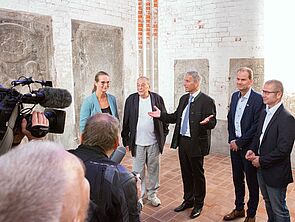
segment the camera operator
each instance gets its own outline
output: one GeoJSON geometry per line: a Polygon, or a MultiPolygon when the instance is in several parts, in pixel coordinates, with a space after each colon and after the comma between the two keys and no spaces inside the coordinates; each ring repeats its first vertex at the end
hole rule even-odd
{"type": "Polygon", "coordinates": [[[88,221],[135,222],[140,221],[139,213],[140,211],[140,202],[138,204],[137,187],[140,183],[140,181],[136,184],[137,179],[135,175],[131,173],[123,166],[109,158],[119,143],[119,123],[117,119],[108,114],[102,113],[97,113],[88,119],[84,130],[82,134],[81,145],[75,150],[71,150],[69,151],[84,161],[86,169],[86,177],[90,184],[90,196],[91,202],[88,217],[88,221]]]}
{"type": "Polygon", "coordinates": [[[9,151],[11,147],[19,144],[25,135],[29,140],[36,139],[43,139],[47,133],[63,133],[65,124],[66,112],[59,109],[63,109],[70,106],[72,101],[72,96],[68,90],[59,88],[52,88],[52,81],[37,80],[33,80],[32,77],[26,77],[22,76],[11,82],[11,87],[5,88],[0,84],[0,155],[1,155],[9,151]],[[37,104],[45,108],[44,113],[36,112],[31,112],[37,104]],[[24,93],[19,92],[16,88],[17,86],[28,87],[28,91],[24,93]],[[41,88],[34,89],[38,84],[41,88]],[[24,104],[31,104],[31,106],[27,106],[24,104]]]}
{"type": "MultiPolygon", "coordinates": [[[[42,140],[46,137],[34,137],[31,133],[31,132],[26,129],[27,125],[27,121],[24,117],[21,122],[21,126],[20,129],[14,132],[14,135],[12,147],[19,145],[24,137],[26,136],[29,141],[34,140],[42,140]]],[[[33,111],[32,114],[32,127],[37,126],[49,126],[49,122],[47,118],[45,116],[43,112],[33,111]]]]}

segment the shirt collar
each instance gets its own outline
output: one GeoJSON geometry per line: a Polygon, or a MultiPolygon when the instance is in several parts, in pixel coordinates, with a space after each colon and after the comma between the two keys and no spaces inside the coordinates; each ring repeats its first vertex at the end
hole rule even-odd
{"type": "Polygon", "coordinates": [[[268,105],[266,106],[266,110],[267,114],[271,114],[275,113],[278,108],[279,108],[282,103],[282,101],[279,102],[279,103],[275,105],[271,108],[270,109],[268,105]]]}
{"type": "Polygon", "coordinates": [[[241,94],[241,92],[239,92],[239,98],[248,99],[250,97],[251,91],[251,87],[243,97],[241,94]]]}
{"type": "Polygon", "coordinates": [[[150,93],[146,98],[142,98],[140,95],[139,98],[141,100],[148,100],[150,97],[150,93]]]}
{"type": "Polygon", "coordinates": [[[200,89],[198,90],[194,93],[189,95],[193,97],[193,101],[195,97],[196,99],[196,95],[197,97],[200,92],[200,89]]]}

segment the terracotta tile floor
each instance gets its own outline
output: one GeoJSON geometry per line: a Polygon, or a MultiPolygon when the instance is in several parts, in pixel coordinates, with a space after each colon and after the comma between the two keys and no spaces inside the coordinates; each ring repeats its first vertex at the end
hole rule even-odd
{"type": "MultiPolygon", "coordinates": [[[[172,222],[181,221],[192,221],[189,216],[191,208],[179,213],[174,212],[173,209],[179,205],[182,201],[182,182],[181,178],[177,151],[168,148],[168,146],[164,149],[164,153],[161,157],[160,180],[160,187],[158,193],[158,197],[161,199],[162,203],[159,207],[154,207],[146,200],[141,216],[141,220],[145,222],[164,222],[168,221],[172,222]]],[[[210,154],[205,159],[205,171],[207,191],[204,208],[201,215],[194,220],[202,222],[216,222],[223,221],[222,219],[223,215],[231,211],[234,207],[234,194],[231,173],[231,168],[230,157],[218,154],[210,154]]],[[[291,221],[295,221],[295,186],[293,183],[288,186],[287,202],[291,215],[291,221]]],[[[256,222],[266,222],[267,218],[262,197],[261,195],[260,198],[259,209],[258,207],[256,222]]],[[[123,164],[131,169],[132,162],[130,154],[129,152],[124,159],[123,164]]],[[[241,222],[245,219],[239,219],[234,222],[241,222]]],[[[295,171],[293,171],[294,179],[295,177],[295,171]]]]}

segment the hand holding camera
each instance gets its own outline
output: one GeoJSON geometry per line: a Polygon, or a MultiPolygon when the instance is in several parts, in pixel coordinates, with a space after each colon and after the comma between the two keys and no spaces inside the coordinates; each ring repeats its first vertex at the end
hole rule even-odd
{"type": "Polygon", "coordinates": [[[6,152],[10,149],[12,143],[15,145],[19,144],[24,136],[27,136],[29,140],[39,138],[43,138],[48,132],[53,133],[63,133],[66,114],[64,110],[52,109],[55,108],[65,108],[71,105],[72,99],[71,94],[65,89],[52,88],[52,83],[49,81],[36,81],[32,79],[32,77],[27,78],[25,77],[20,77],[19,79],[11,82],[12,88],[6,88],[0,87],[0,155],[6,152]],[[14,88],[19,85],[28,86],[29,93],[22,94],[14,88]],[[46,108],[43,113],[34,111],[33,110],[37,103],[46,108]],[[31,84],[38,84],[42,87],[36,90],[32,90],[31,84]],[[34,104],[30,107],[24,107],[24,104],[34,104]]]}
{"type": "Polygon", "coordinates": [[[31,117],[30,126],[28,123],[27,119],[23,118],[21,122],[21,128],[17,131],[15,133],[13,144],[13,145],[17,145],[20,143],[24,136],[26,136],[30,142],[30,140],[44,139],[47,133],[43,133],[43,136],[40,137],[40,132],[48,132],[49,125],[49,121],[46,117],[42,112],[33,111],[31,117]]]}

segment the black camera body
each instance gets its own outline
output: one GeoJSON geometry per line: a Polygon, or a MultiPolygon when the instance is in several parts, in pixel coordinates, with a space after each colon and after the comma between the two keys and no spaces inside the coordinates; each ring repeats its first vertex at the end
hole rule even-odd
{"type": "MultiPolygon", "coordinates": [[[[21,122],[22,118],[25,118],[27,120],[27,124],[26,129],[31,132],[33,136],[38,138],[43,137],[48,133],[52,133],[61,134],[64,132],[65,121],[66,117],[66,112],[62,110],[45,108],[44,113],[45,117],[49,120],[49,127],[45,126],[32,126],[32,115],[30,114],[20,115],[17,121],[16,127],[19,127],[21,122]]],[[[0,134],[0,139],[1,137],[1,132],[0,134]]]]}
{"type": "Polygon", "coordinates": [[[71,95],[68,91],[64,89],[52,88],[52,83],[49,81],[36,81],[32,79],[32,77],[27,78],[22,77],[17,80],[11,82],[12,87],[8,88],[0,87],[0,141],[5,137],[13,111],[17,108],[18,113],[15,122],[13,131],[20,129],[20,124],[23,118],[26,118],[27,122],[27,129],[31,132],[33,136],[37,137],[41,137],[45,136],[48,132],[53,133],[58,133],[60,134],[64,132],[64,128],[66,115],[65,111],[57,109],[55,108],[59,108],[63,109],[71,105],[72,99],[71,95]],[[49,127],[39,126],[32,126],[31,115],[32,110],[38,103],[43,107],[45,107],[44,114],[49,121],[49,127]],[[28,86],[29,90],[29,93],[23,94],[17,91],[15,88],[17,85],[28,86]],[[31,83],[42,85],[38,90],[31,90],[31,83]],[[24,108],[24,104],[32,104],[33,106],[29,108],[24,108]]]}

